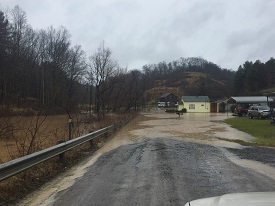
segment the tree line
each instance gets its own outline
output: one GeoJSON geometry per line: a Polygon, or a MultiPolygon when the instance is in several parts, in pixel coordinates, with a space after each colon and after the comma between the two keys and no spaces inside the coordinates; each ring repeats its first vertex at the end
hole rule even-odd
{"type": "Polygon", "coordinates": [[[2,108],[7,107],[7,109],[12,106],[22,107],[33,101],[39,106],[47,107],[54,111],[57,110],[57,105],[69,110],[73,107],[73,103],[81,94],[80,90],[81,84],[80,84],[86,68],[84,52],[79,45],[72,46],[70,42],[70,36],[66,28],[62,27],[58,29],[51,27],[45,30],[35,31],[27,22],[26,13],[19,7],[17,6],[9,12],[9,17],[0,10],[0,42],[1,46],[0,51],[1,58],[0,59],[0,100],[2,108]]]}
{"type": "Polygon", "coordinates": [[[79,108],[80,105],[84,105],[95,106],[95,110],[98,114],[110,110],[115,111],[119,111],[123,110],[128,111],[132,109],[138,110],[143,103],[143,96],[145,79],[141,72],[136,70],[127,72],[127,69],[120,68],[116,61],[112,57],[112,53],[110,49],[105,47],[104,43],[101,43],[96,52],[88,58],[80,45],[72,45],[69,32],[65,27],[56,28],[50,27],[48,29],[34,30],[27,22],[27,17],[25,12],[19,6],[15,6],[7,15],[0,10],[0,98],[1,110],[10,110],[14,107],[30,107],[42,108],[53,113],[62,112],[66,112],[69,114],[79,108]]]}
{"type": "Polygon", "coordinates": [[[275,60],[274,58],[270,58],[267,62],[263,63],[259,60],[255,61],[254,63],[250,61],[246,61],[243,65],[239,66],[239,67],[234,77],[233,88],[233,94],[236,95],[262,95],[261,90],[274,87],[275,85],[275,60]]]}

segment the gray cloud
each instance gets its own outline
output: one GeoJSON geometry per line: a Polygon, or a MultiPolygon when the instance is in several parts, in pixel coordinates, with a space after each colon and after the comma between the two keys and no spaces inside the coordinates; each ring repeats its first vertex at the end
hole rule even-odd
{"type": "Polygon", "coordinates": [[[171,0],[167,1],[161,0],[141,0],[137,1],[119,0],[80,0],[76,1],[70,0],[45,0],[41,1],[33,0],[2,0],[0,4],[1,8],[12,7],[18,4],[27,14],[29,22],[36,29],[52,26],[57,27],[63,25],[71,32],[73,44],[80,44],[89,56],[95,51],[101,41],[105,41],[105,45],[111,48],[115,57],[123,68],[127,65],[130,69],[138,68],[147,63],[157,63],[161,61],[172,61],[181,57],[200,56],[219,65],[224,68],[231,68],[235,70],[247,60],[254,61],[258,59],[266,61],[275,54],[275,31],[274,27],[275,19],[274,11],[275,1],[269,0],[233,0],[229,1],[211,0],[171,0]]]}

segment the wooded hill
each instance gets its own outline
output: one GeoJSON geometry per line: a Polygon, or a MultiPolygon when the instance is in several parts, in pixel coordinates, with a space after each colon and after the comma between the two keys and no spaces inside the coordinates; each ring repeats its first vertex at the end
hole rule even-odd
{"type": "Polygon", "coordinates": [[[169,63],[161,62],[157,64],[149,65],[145,65],[143,68],[144,75],[148,76],[150,80],[150,84],[147,93],[151,95],[155,99],[162,93],[168,92],[172,92],[179,98],[184,95],[205,95],[209,96],[212,101],[226,98],[231,95],[232,88],[232,84],[235,72],[231,70],[221,68],[217,65],[202,58],[196,57],[189,58],[181,58],[178,60],[169,63]]]}
{"type": "Polygon", "coordinates": [[[152,88],[146,91],[156,98],[162,93],[171,92],[180,98],[183,95],[206,95],[210,97],[211,101],[226,99],[232,96],[247,96],[264,95],[271,92],[275,92],[275,58],[270,58],[267,62],[263,63],[259,60],[254,62],[248,61],[241,65],[236,72],[231,70],[221,68],[217,65],[201,58],[195,57],[190,58],[181,58],[181,59],[167,64],[163,62],[153,65],[147,65],[143,67],[144,73],[149,75],[155,84],[151,84],[152,88]]]}
{"type": "Polygon", "coordinates": [[[228,98],[233,95],[258,95],[260,90],[275,86],[275,61],[272,57],[267,63],[255,62],[247,62],[236,71],[222,68],[216,64],[199,57],[182,58],[168,63],[164,62],[145,65],[139,69],[127,71],[125,68],[121,68],[113,58],[111,50],[101,43],[96,51],[91,55],[87,57],[86,53],[82,50],[80,45],[72,45],[68,30],[63,27],[57,29],[50,27],[46,29],[34,30],[27,22],[26,13],[17,6],[7,15],[0,11],[0,115],[8,114],[17,110],[23,109],[30,113],[40,111],[54,113],[65,113],[69,114],[82,110],[88,111],[92,110],[102,117],[107,111],[118,112],[128,112],[133,110],[138,111],[148,105],[156,103],[161,94],[171,92],[180,97],[184,95],[207,95],[213,101],[228,98]]]}

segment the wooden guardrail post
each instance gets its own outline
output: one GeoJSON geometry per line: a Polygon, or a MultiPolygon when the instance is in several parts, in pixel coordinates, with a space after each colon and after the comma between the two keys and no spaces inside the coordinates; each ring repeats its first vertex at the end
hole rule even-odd
{"type": "Polygon", "coordinates": [[[73,124],[72,126],[73,122],[72,124],[72,119],[70,119],[68,120],[69,128],[69,140],[73,139],[72,138],[72,128],[73,124]]]}

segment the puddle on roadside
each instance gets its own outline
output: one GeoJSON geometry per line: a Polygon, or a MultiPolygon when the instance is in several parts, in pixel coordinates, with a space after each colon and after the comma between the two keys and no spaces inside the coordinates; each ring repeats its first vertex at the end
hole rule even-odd
{"type": "Polygon", "coordinates": [[[238,165],[242,167],[248,168],[258,172],[271,178],[275,180],[275,168],[266,164],[257,161],[245,159],[241,159],[236,155],[232,153],[225,149],[223,149],[223,151],[225,155],[229,160],[238,165]]]}

